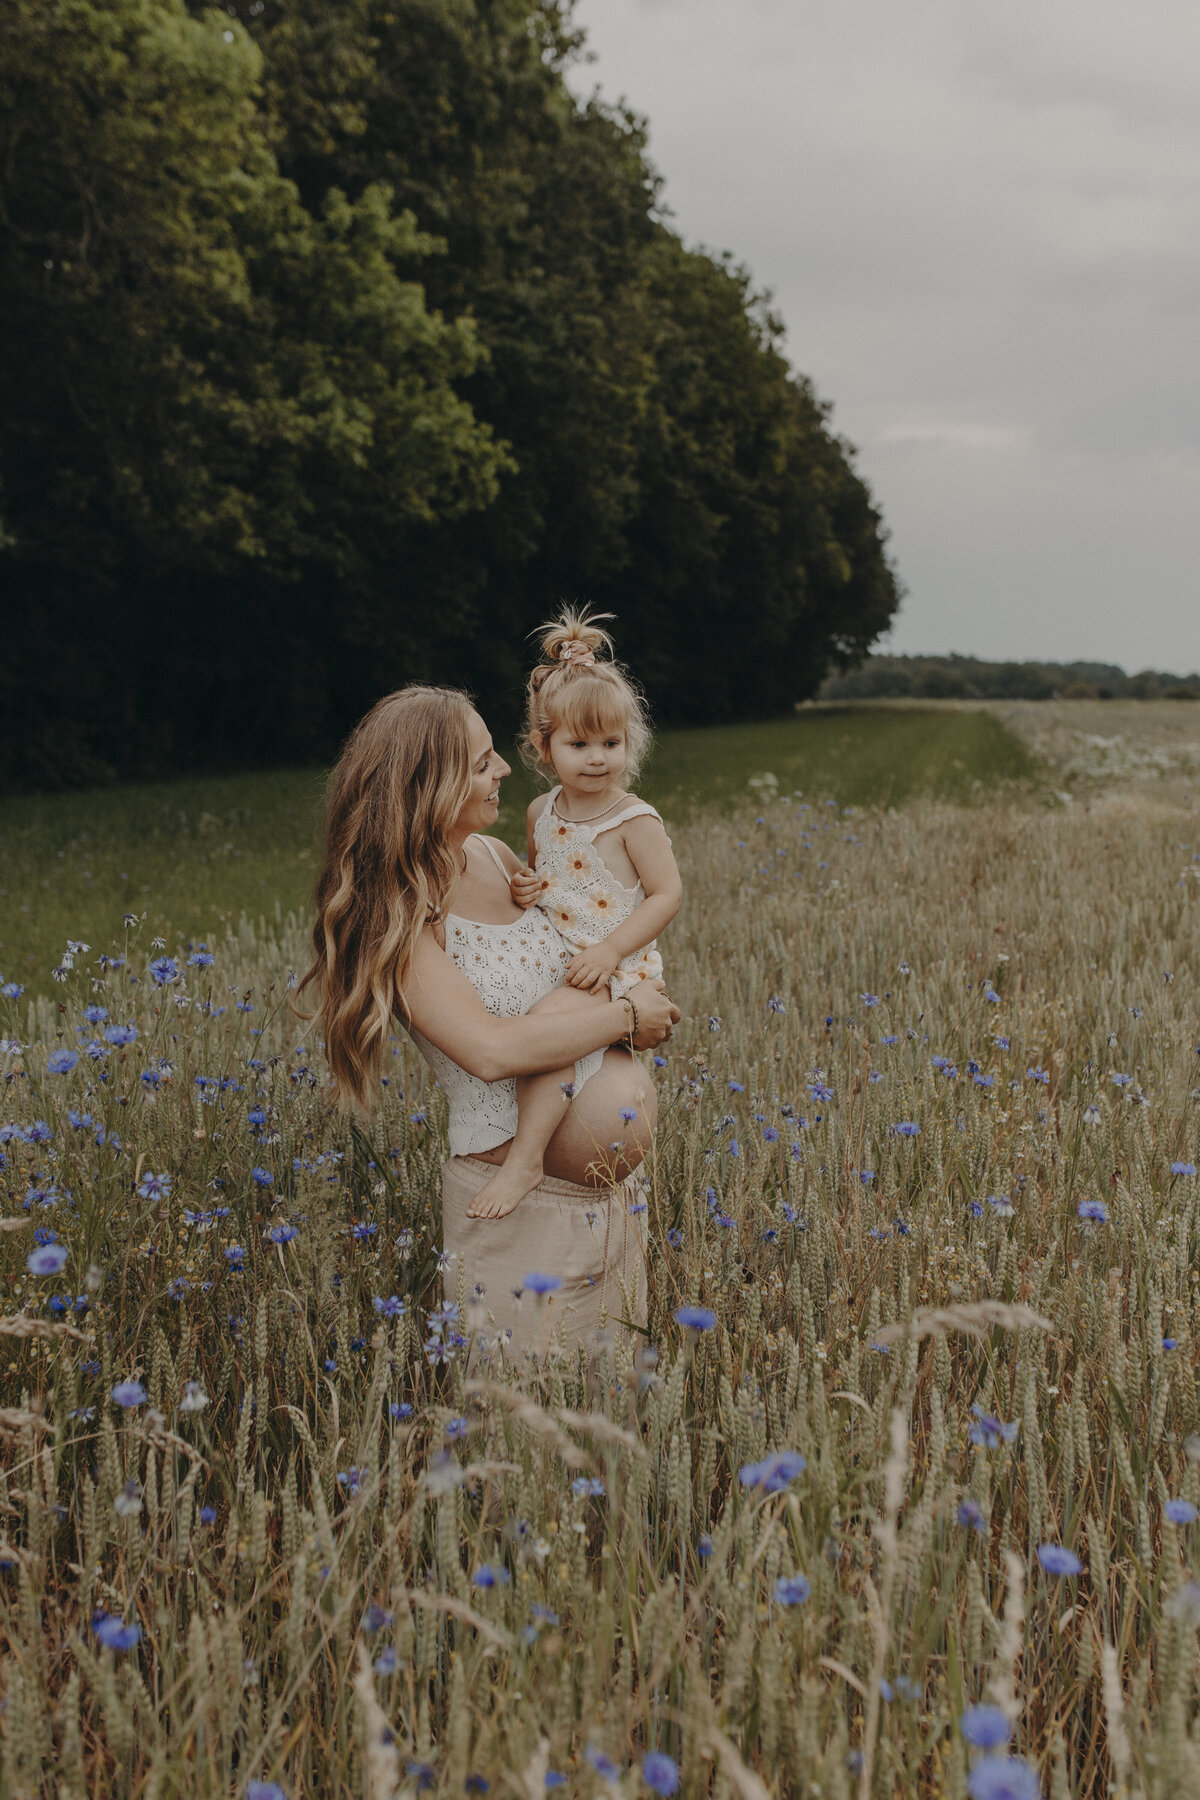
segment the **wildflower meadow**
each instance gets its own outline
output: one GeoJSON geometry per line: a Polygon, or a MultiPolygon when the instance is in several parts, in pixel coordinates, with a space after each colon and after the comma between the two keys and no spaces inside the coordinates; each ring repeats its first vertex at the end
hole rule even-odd
{"type": "MultiPolygon", "coordinates": [[[[851,809],[762,779],[734,815],[699,815],[676,832],[687,902],[662,951],[686,1019],[654,1062],[662,1119],[640,1196],[650,1222],[650,1333],[533,1367],[471,1358],[479,1304],[438,1261],[443,1105],[422,1064],[398,1036],[375,1113],[356,1125],[331,1108],[318,1035],[293,1006],[307,948],[302,917],[190,939],[155,938],[152,900],[104,940],[63,944],[48,993],[1,991],[0,1444],[0,1767],[6,1796],[295,1799],[419,1794],[894,1797],[1005,1800],[1200,1796],[1200,1413],[1195,1366],[1200,1327],[1200,841],[1193,809],[1140,795],[1054,809],[1034,801],[851,809]]],[[[533,1268],[520,1304],[553,1314],[557,1271],[533,1268]]]]}

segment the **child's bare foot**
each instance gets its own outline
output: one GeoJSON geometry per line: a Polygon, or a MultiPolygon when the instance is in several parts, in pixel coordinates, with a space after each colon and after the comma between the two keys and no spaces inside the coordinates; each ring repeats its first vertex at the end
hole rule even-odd
{"type": "Polygon", "coordinates": [[[532,1161],[517,1157],[510,1151],[508,1158],[482,1188],[468,1211],[467,1217],[500,1218],[511,1212],[527,1194],[541,1183],[544,1173],[541,1161],[532,1161]]]}

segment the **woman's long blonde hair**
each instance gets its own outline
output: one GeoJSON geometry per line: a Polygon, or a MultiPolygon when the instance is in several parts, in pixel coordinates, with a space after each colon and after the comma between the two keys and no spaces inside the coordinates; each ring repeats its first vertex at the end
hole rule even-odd
{"type": "Polygon", "coordinates": [[[612,614],[592,614],[586,609],[565,608],[559,618],[540,627],[543,661],[532,670],[527,687],[525,724],[521,742],[522,755],[535,772],[551,780],[555,775],[547,754],[548,737],[560,726],[583,735],[619,730],[625,735],[627,756],[623,779],[634,783],[652,739],[646,701],[624,670],[612,659],[613,641],[599,623],[612,614]]]}
{"type": "Polygon", "coordinates": [[[365,1109],[375,1088],[394,1013],[403,1007],[404,990],[421,930],[440,915],[459,871],[449,834],[470,794],[469,699],[462,691],[412,685],[382,698],[353,731],[331,776],[327,800],[324,860],[315,888],[314,960],[299,989],[315,984],[327,1058],[341,1105],[365,1109]]]}

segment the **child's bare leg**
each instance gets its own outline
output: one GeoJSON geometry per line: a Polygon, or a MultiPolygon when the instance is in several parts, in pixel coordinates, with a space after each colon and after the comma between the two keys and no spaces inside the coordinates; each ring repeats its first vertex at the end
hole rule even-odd
{"type": "MultiPolygon", "coordinates": [[[[543,1179],[543,1160],[548,1144],[561,1123],[575,1073],[573,1067],[517,1079],[518,1125],[505,1159],[478,1194],[468,1212],[468,1217],[501,1218],[513,1210],[543,1179]]],[[[570,988],[562,988],[543,998],[531,1012],[570,1011],[594,1003],[593,995],[570,988]]]]}

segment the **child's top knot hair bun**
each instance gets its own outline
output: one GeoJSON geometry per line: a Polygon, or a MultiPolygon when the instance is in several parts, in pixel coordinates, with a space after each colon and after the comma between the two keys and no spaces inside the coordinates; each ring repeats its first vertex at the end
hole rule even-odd
{"type": "Polygon", "coordinates": [[[555,669],[591,668],[596,665],[598,650],[611,658],[613,650],[612,638],[599,627],[598,620],[613,618],[612,614],[591,614],[585,609],[578,610],[567,608],[558,620],[540,626],[543,664],[532,672],[531,684],[536,692],[555,669]]]}
{"type": "Polygon", "coordinates": [[[599,622],[614,617],[609,613],[594,614],[585,608],[565,608],[559,618],[537,628],[544,660],[533,669],[528,681],[525,729],[521,747],[528,763],[543,777],[554,777],[547,746],[556,727],[566,727],[586,733],[620,731],[626,738],[625,781],[633,782],[650,743],[650,727],[644,698],[623,669],[613,659],[614,642],[599,622]]]}

